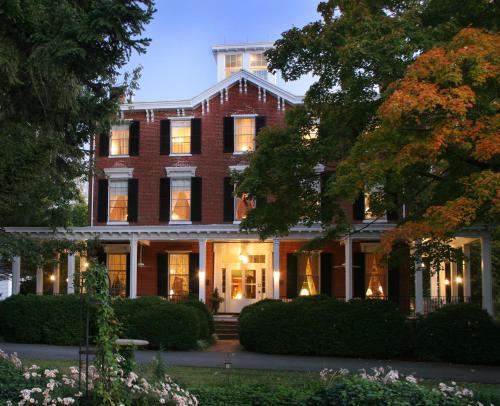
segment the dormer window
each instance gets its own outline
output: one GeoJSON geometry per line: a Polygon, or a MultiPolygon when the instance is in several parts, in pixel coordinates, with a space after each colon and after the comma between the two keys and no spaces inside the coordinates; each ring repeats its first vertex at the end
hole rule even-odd
{"type": "Polygon", "coordinates": [[[227,77],[231,75],[236,72],[238,72],[242,70],[242,54],[227,54],[229,55],[225,55],[225,77],[227,77]]]}
{"type": "Polygon", "coordinates": [[[251,54],[250,55],[250,71],[254,74],[262,78],[263,79],[267,80],[267,59],[264,53],[253,53],[251,54]]]}

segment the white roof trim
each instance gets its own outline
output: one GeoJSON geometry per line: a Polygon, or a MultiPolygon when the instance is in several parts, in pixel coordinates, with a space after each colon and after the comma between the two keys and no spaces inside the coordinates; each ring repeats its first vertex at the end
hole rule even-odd
{"type": "Polygon", "coordinates": [[[140,111],[152,109],[156,110],[173,109],[190,109],[194,108],[203,102],[216,96],[224,89],[229,87],[236,83],[241,79],[245,79],[264,89],[269,93],[282,98],[290,104],[303,104],[303,96],[296,96],[261,78],[245,70],[241,70],[228,77],[191,99],[172,101],[135,102],[120,104],[120,111],[133,111],[140,110],[140,111]]]}

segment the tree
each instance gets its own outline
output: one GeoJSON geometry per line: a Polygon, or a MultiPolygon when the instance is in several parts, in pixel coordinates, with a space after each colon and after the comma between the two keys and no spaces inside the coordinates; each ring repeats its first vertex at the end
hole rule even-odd
{"type": "MultiPolygon", "coordinates": [[[[350,157],[362,136],[373,132],[381,123],[377,113],[386,96],[393,88],[391,84],[402,78],[417,56],[437,45],[448,43],[461,28],[471,25],[496,30],[499,11],[497,5],[485,0],[458,3],[450,0],[404,1],[363,0],[355,1],[329,0],[318,5],[322,20],[311,23],[301,29],[295,28],[285,32],[268,54],[271,69],[281,69],[285,80],[292,80],[306,73],[313,73],[318,79],[307,92],[303,109],[288,111],[286,128],[268,129],[259,134],[257,151],[249,155],[250,165],[246,172],[236,178],[238,193],[246,192],[254,196],[271,195],[269,203],[252,211],[242,223],[243,229],[257,229],[262,237],[286,234],[293,225],[300,221],[322,221],[325,241],[349,232],[350,226],[345,214],[346,205],[353,201],[365,187],[376,184],[379,192],[373,193],[373,208],[377,214],[401,207],[398,178],[388,171],[386,179],[375,178],[374,174],[364,171],[366,179],[356,175],[359,167],[349,166],[354,173],[350,185],[345,182],[340,186],[337,168],[348,167],[342,162],[350,157]],[[322,163],[331,174],[328,180],[323,179],[324,195],[311,186],[313,169],[317,163],[322,163]],[[311,139],[308,135],[314,126],[318,127],[318,137],[311,139]],[[380,189],[380,180],[385,187],[380,189]]],[[[409,190],[419,190],[430,178],[414,178],[409,190]]],[[[362,164],[374,159],[365,155],[362,164]]]]}
{"type": "Polygon", "coordinates": [[[105,129],[111,119],[116,116],[118,101],[115,91],[120,71],[127,62],[132,51],[143,53],[150,40],[140,37],[144,27],[151,19],[154,11],[152,0],[75,1],[65,0],[4,0],[0,12],[0,133],[2,147],[0,151],[0,226],[32,226],[53,225],[62,226],[68,224],[71,203],[78,200],[78,182],[87,176],[88,168],[89,143],[93,134],[105,129]]]}

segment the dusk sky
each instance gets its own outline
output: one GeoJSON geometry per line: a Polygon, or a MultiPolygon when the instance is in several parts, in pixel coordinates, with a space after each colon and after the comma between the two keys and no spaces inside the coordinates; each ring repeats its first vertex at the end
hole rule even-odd
{"type": "MultiPolygon", "coordinates": [[[[133,56],[126,70],[131,70],[138,65],[144,66],[140,83],[141,88],[136,94],[135,101],[168,100],[191,98],[216,83],[216,72],[215,61],[210,48],[213,44],[272,41],[280,38],[281,33],[294,26],[299,27],[321,18],[316,10],[319,0],[250,0],[246,1],[224,0],[158,0],[156,5],[157,11],[152,22],[148,25],[145,34],[152,42],[145,55],[133,56]]],[[[307,78],[297,83],[288,85],[284,87],[295,94],[303,94],[311,82],[307,78]]]]}

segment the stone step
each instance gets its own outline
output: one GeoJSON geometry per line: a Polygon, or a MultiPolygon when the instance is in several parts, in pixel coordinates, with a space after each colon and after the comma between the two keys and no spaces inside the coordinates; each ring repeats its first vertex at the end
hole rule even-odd
{"type": "Polygon", "coordinates": [[[235,340],[239,339],[239,336],[236,334],[217,334],[218,339],[221,340],[235,340]]]}

